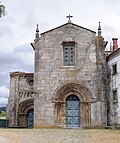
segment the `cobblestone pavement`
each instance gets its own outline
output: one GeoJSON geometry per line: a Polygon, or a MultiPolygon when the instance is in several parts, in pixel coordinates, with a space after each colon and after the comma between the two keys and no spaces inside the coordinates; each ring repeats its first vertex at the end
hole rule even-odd
{"type": "Polygon", "coordinates": [[[74,129],[0,129],[0,143],[120,143],[120,130],[94,130],[96,129],[89,130],[91,129],[86,130],[80,129],[82,130],[74,129]]]}

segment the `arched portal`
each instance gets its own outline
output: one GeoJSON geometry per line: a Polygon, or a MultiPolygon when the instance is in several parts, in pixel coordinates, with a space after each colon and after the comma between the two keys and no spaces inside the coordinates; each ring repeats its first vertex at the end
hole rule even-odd
{"type": "Polygon", "coordinates": [[[72,128],[76,127],[80,127],[80,101],[78,97],[76,95],[72,94],[73,95],[68,96],[66,100],[66,127],[72,128]]]}
{"type": "MultiPolygon", "coordinates": [[[[55,123],[57,126],[61,126],[66,127],[70,126],[74,127],[77,126],[83,127],[87,127],[91,126],[91,111],[92,95],[89,89],[84,84],[72,83],[66,83],[68,84],[61,85],[56,91],[53,97],[54,109],[54,117],[55,123]],[[77,102],[78,100],[79,111],[78,109],[79,114],[78,118],[79,120],[78,125],[73,124],[69,125],[68,124],[66,119],[68,119],[67,108],[68,108],[67,103],[71,101],[70,100],[71,95],[73,101],[70,102],[76,102],[76,103],[71,106],[76,106],[75,105],[77,102]],[[77,101],[74,101],[74,97],[76,97],[77,101]]],[[[75,109],[73,109],[73,114],[75,111],[75,109]]],[[[75,119],[73,120],[78,120],[76,119],[75,119]]],[[[71,122],[76,122],[74,121],[73,121],[71,122]]],[[[72,107],[74,108],[76,107],[72,107]]]]}
{"type": "Polygon", "coordinates": [[[32,128],[33,127],[34,119],[34,100],[32,99],[28,99],[26,100],[21,103],[20,102],[18,113],[18,126],[23,127],[28,127],[32,128]]]}

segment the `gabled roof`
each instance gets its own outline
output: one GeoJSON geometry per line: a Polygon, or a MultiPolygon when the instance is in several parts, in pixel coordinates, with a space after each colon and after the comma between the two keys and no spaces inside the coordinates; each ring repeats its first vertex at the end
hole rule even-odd
{"type": "Polygon", "coordinates": [[[69,23],[69,22],[62,25],[52,29],[44,32],[40,34],[42,35],[46,33],[50,32],[57,29],[70,24],[79,28],[81,28],[89,31],[93,33],[97,33],[96,32],[91,30],[78,25],[73,23],[69,23]]]}
{"type": "Polygon", "coordinates": [[[106,58],[107,61],[109,61],[116,57],[120,55],[120,48],[118,48],[118,49],[110,53],[106,58]]]}

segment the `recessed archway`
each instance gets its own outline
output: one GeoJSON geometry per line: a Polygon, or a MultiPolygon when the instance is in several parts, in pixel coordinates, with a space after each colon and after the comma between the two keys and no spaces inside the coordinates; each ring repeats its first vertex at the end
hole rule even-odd
{"type": "Polygon", "coordinates": [[[33,120],[31,123],[33,126],[34,120],[34,100],[33,99],[30,99],[26,100],[21,103],[20,102],[18,113],[18,125],[22,127],[29,127],[29,121],[28,123],[29,118],[31,120],[33,120]]]}
{"type": "Polygon", "coordinates": [[[78,97],[80,101],[80,115],[79,113],[80,119],[80,125],[81,127],[86,126],[90,126],[91,124],[91,109],[92,95],[90,91],[86,86],[82,84],[72,83],[67,83],[69,84],[65,84],[59,87],[56,91],[53,97],[54,107],[54,114],[55,124],[58,126],[62,126],[66,127],[67,126],[66,123],[66,109],[67,107],[66,100],[70,95],[74,95],[78,97]]]}

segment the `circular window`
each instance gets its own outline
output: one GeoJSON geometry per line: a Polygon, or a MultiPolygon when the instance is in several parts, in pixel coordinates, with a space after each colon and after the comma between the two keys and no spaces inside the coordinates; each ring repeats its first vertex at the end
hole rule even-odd
{"type": "Polygon", "coordinates": [[[29,80],[29,82],[28,82],[30,86],[33,86],[34,81],[33,80],[29,80]]]}

